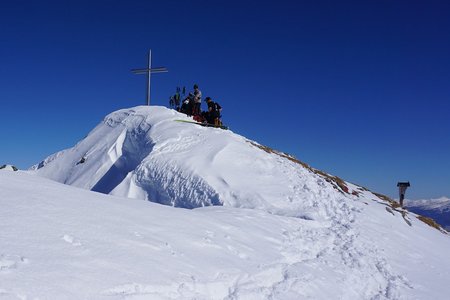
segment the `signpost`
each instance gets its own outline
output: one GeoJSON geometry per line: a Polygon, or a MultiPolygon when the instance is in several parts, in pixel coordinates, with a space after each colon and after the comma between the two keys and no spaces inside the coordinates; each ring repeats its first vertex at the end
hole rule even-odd
{"type": "Polygon", "coordinates": [[[150,91],[151,93],[150,86],[151,74],[154,73],[161,73],[168,72],[167,68],[163,67],[152,68],[151,65],[152,64],[151,59],[151,50],[150,48],[148,55],[148,66],[147,68],[139,69],[132,69],[131,72],[135,74],[146,74],[147,76],[147,82],[146,99],[146,103],[149,107],[150,103],[150,91]]]}
{"type": "Polygon", "coordinates": [[[411,186],[410,185],[409,181],[407,182],[399,182],[397,183],[397,187],[399,187],[400,205],[402,208],[403,206],[403,202],[405,197],[405,193],[407,188],[411,186]]]}

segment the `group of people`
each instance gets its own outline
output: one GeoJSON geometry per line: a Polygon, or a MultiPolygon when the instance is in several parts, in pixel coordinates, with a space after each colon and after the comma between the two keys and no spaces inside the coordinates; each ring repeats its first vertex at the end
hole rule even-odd
{"type": "MultiPolygon", "coordinates": [[[[206,97],[205,99],[208,108],[207,111],[202,111],[201,108],[202,98],[202,94],[197,83],[193,87],[193,91],[188,94],[182,101],[181,106],[180,105],[181,94],[181,89],[178,87],[175,95],[171,96],[169,102],[170,106],[178,111],[186,114],[189,116],[193,116],[194,120],[201,123],[207,123],[211,125],[218,126],[222,126],[221,117],[221,113],[222,107],[216,102],[212,101],[211,97],[206,97]]],[[[186,90],[183,86],[183,96],[186,92],[186,90]]]]}

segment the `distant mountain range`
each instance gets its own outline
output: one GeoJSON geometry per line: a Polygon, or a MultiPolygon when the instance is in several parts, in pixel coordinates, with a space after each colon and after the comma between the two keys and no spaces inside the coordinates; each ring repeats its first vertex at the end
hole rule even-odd
{"type": "Polygon", "coordinates": [[[425,200],[406,200],[405,205],[407,209],[415,213],[428,217],[432,218],[438,223],[442,226],[448,231],[450,231],[450,198],[445,197],[441,197],[441,198],[425,200]]]}

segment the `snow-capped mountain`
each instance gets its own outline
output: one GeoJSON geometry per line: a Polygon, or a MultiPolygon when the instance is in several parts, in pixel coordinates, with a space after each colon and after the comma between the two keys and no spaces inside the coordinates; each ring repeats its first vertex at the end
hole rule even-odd
{"type": "Polygon", "coordinates": [[[12,166],[14,165],[10,165],[4,164],[6,165],[1,165],[0,168],[0,170],[15,171],[19,170],[16,168],[18,167],[12,166]]]}
{"type": "Polygon", "coordinates": [[[426,200],[405,200],[406,207],[413,212],[433,219],[442,226],[448,231],[450,231],[450,199],[446,197],[441,197],[441,198],[426,200]]]}
{"type": "Polygon", "coordinates": [[[136,107],[111,113],[83,140],[73,147],[50,156],[28,172],[0,172],[0,295],[12,298],[127,299],[447,299],[450,289],[447,283],[450,273],[450,262],[447,257],[450,246],[450,237],[430,219],[421,217],[400,208],[390,199],[315,169],[288,155],[273,150],[232,132],[176,121],[191,119],[174,111],[161,107],[136,107]],[[38,176],[46,177],[61,182],[55,182],[38,176]]]}
{"type": "Polygon", "coordinates": [[[83,140],[74,147],[54,154],[32,168],[36,174],[67,184],[91,190],[114,195],[148,200],[177,207],[192,208],[210,205],[220,205],[264,209],[273,213],[288,215],[301,213],[304,218],[314,219],[325,211],[318,209],[318,205],[327,205],[320,199],[329,198],[356,197],[369,191],[345,182],[338,178],[316,170],[289,156],[258,144],[232,132],[179,122],[176,120],[192,120],[186,116],[168,108],[142,106],[129,109],[120,110],[109,115],[83,140]]]}

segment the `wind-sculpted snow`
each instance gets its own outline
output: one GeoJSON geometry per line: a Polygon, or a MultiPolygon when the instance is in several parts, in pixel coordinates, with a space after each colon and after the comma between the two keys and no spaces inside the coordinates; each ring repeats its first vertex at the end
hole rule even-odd
{"type": "Polygon", "coordinates": [[[172,110],[160,107],[137,107],[132,109],[120,110],[109,115],[86,138],[74,147],[52,156],[35,168],[37,174],[68,184],[105,193],[133,198],[141,198],[160,203],[179,207],[190,208],[212,205],[224,205],[228,206],[263,209],[276,214],[293,216],[309,219],[329,218],[327,204],[323,198],[338,199],[345,197],[322,177],[285,157],[263,151],[257,144],[229,131],[176,122],[175,119],[187,119],[187,117],[172,110]]]}

